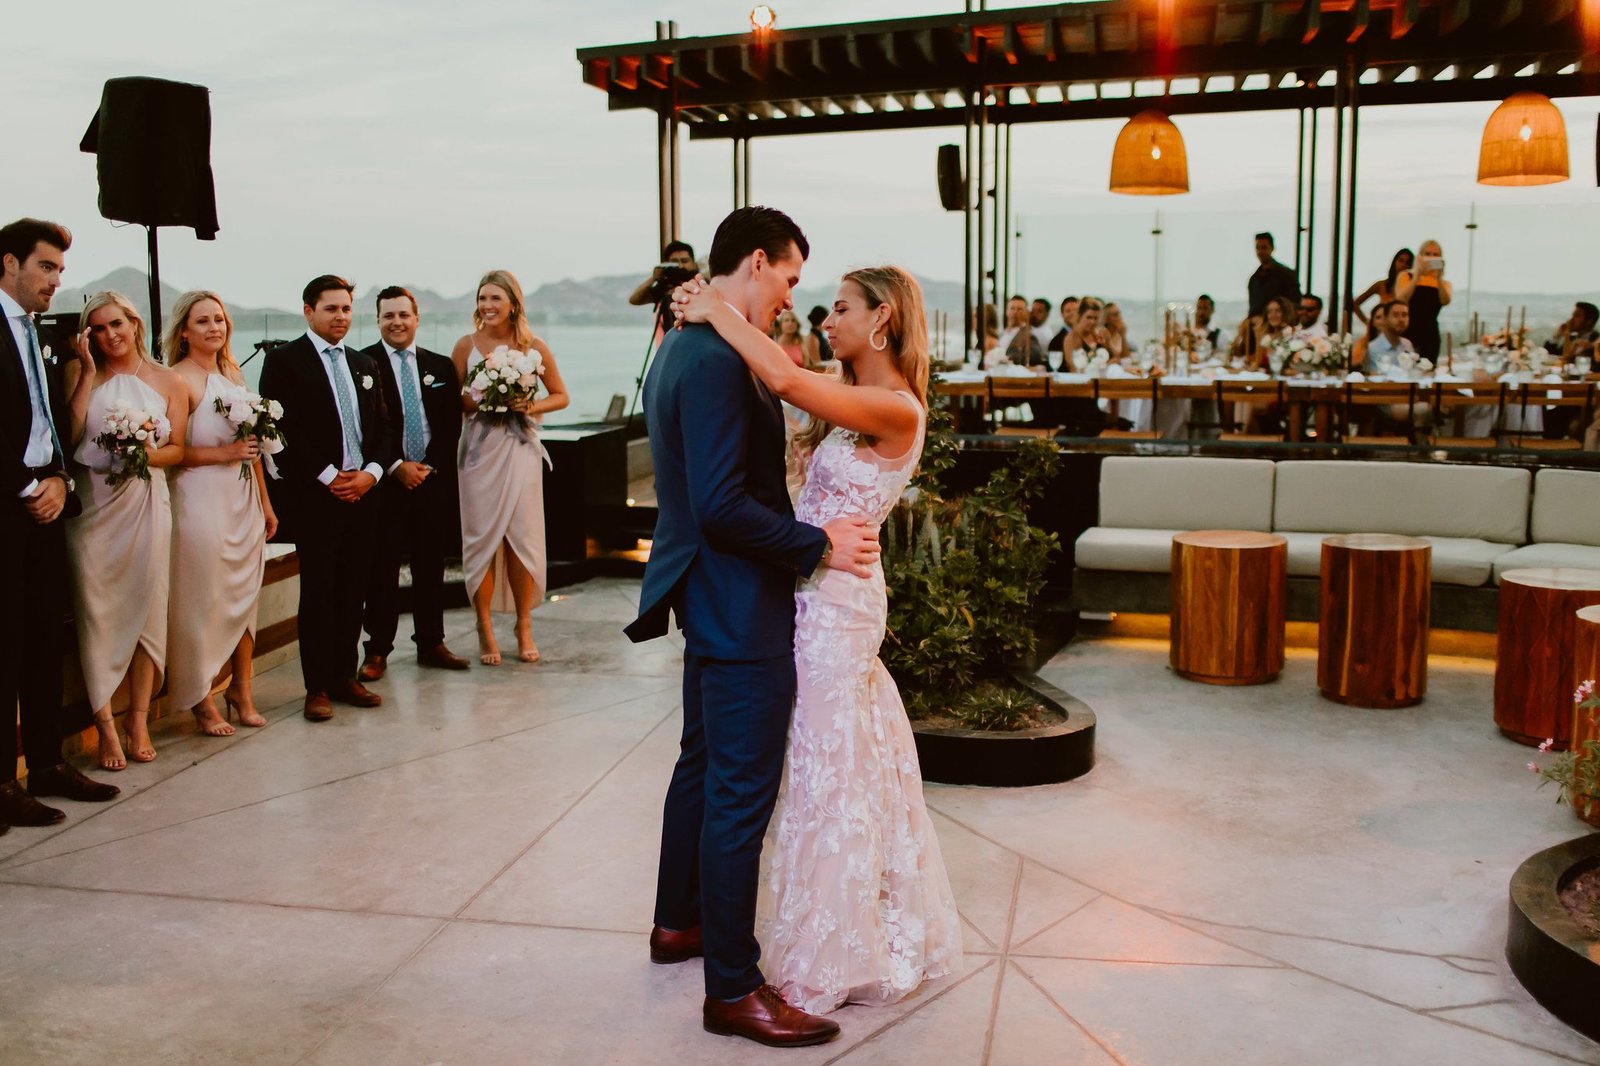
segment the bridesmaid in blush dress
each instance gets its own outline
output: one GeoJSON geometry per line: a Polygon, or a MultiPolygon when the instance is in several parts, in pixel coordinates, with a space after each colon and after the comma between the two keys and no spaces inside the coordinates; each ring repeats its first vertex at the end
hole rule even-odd
{"type": "Polygon", "coordinates": [[[82,673],[99,736],[99,762],[105,770],[124,770],[128,756],[142,763],[156,759],[147,724],[150,702],[165,666],[171,518],[166,469],[181,460],[187,411],[178,377],[148,357],[143,320],[124,295],[101,291],[87,302],[79,319],[83,330],[74,340],[76,380],[70,384],[74,477],[83,512],[67,526],[68,555],[73,577],[74,609],[82,673]],[[147,442],[149,480],[133,477],[108,485],[114,457],[96,441],[109,408],[118,403],[170,421],[170,431],[147,442]],[[112,718],[111,700],[126,677],[128,681],[128,751],[125,755],[112,718]]]}
{"type": "Polygon", "coordinates": [[[537,433],[543,414],[567,407],[568,397],[551,350],[528,327],[521,284],[506,270],[489,271],[478,284],[473,333],[458,339],[451,355],[463,383],[470,382],[472,368],[484,355],[502,346],[518,351],[537,350],[543,359],[541,395],[512,413],[513,423],[481,413],[463,389],[463,407],[467,414],[458,454],[464,575],[476,611],[481,663],[493,666],[501,661],[490,612],[514,610],[518,655],[523,662],[538,662],[541,656],[531,634],[531,610],[542,601],[546,578],[542,477],[547,458],[537,433]]]}
{"type": "Polygon", "coordinates": [[[265,544],[279,524],[266,491],[257,439],[234,440],[235,427],[215,406],[218,397],[245,383],[231,350],[232,323],[222,299],[213,292],[192,291],[177,300],[163,342],[163,351],[183,385],[183,402],[189,418],[187,447],[172,480],[173,534],[169,691],[174,706],[190,708],[201,731],[211,736],[229,736],[235,731],[216,707],[211,693],[218,675],[231,661],[231,677],[224,698],[243,726],[259,727],[267,724],[253,704],[252,678],[257,602],[264,575],[265,544]]]}

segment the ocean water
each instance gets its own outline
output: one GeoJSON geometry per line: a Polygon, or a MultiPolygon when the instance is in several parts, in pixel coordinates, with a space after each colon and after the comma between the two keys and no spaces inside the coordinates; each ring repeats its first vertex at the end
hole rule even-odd
{"type": "MultiPolygon", "coordinates": [[[[546,325],[535,331],[549,345],[572,401],[567,409],[548,416],[547,422],[552,425],[601,419],[605,415],[613,395],[621,393],[630,404],[650,336],[648,324],[639,327],[546,325]]],[[[303,320],[285,318],[282,322],[237,322],[234,351],[241,360],[249,358],[256,342],[262,338],[291,339],[304,331],[303,320]]],[[[463,330],[424,327],[418,341],[425,348],[448,354],[463,330]]],[[[365,323],[352,330],[347,342],[360,348],[378,342],[376,327],[365,323]]],[[[259,377],[261,359],[257,356],[245,365],[246,378],[253,388],[259,377]]]]}

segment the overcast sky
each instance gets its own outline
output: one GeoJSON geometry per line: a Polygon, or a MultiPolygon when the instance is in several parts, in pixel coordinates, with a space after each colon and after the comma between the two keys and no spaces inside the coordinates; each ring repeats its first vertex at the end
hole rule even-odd
{"type": "MultiPolygon", "coordinates": [[[[604,94],[582,83],[575,48],[653,38],[656,18],[677,18],[683,37],[746,29],[749,3],[533,0],[510,4],[429,0],[277,0],[273,3],[80,0],[73,4],[7,4],[4,59],[6,158],[0,212],[57,218],[75,231],[68,284],[143,261],[144,231],[98,218],[93,158],[76,151],[106,78],[138,74],[202,83],[212,90],[213,152],[221,235],[209,244],[182,230],[163,230],[163,279],[182,287],[212,286],[239,304],[292,306],[305,279],[324,270],[347,273],[364,287],[400,279],[455,295],[469,290],[486,267],[509,266],[526,284],[646,269],[656,258],[654,117],[648,112],[607,112],[604,94]]],[[[1151,211],[1165,213],[1165,295],[1239,288],[1252,266],[1250,234],[1267,227],[1292,244],[1295,124],[1293,113],[1178,118],[1189,152],[1192,195],[1158,200],[1105,193],[1115,121],[1018,127],[1013,190],[1024,233],[1017,286],[1047,297],[1071,290],[1148,298],[1152,287],[1151,211]]],[[[1363,111],[1358,279],[1380,275],[1394,247],[1438,236],[1458,286],[1464,282],[1467,204],[1480,204],[1475,277],[1479,289],[1600,292],[1593,143],[1600,100],[1561,100],[1573,149],[1571,183],[1534,190],[1495,190],[1474,184],[1478,140],[1490,103],[1363,111]]],[[[956,129],[755,141],[754,199],[790,210],[814,243],[808,285],[867,261],[896,260],[929,277],[960,279],[961,216],[940,211],[934,179],[936,145],[960,138],[956,129]]],[[[701,252],[732,197],[727,145],[684,141],[685,234],[701,252]]],[[[780,27],[849,21],[869,14],[858,1],[778,2],[780,27]]],[[[870,0],[870,18],[960,10],[947,0],[870,0]]],[[[1325,240],[1316,269],[1327,272],[1325,240]]]]}

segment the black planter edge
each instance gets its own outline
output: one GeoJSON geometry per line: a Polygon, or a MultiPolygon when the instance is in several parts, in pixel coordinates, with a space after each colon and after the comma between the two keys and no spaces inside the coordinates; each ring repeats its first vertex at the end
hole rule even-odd
{"type": "Polygon", "coordinates": [[[956,728],[924,728],[912,722],[923,779],[937,783],[999,787],[1016,787],[1058,783],[1084,775],[1093,767],[1096,715],[1086,704],[1027,670],[1011,670],[1011,678],[1034,694],[1040,701],[1064,714],[1067,721],[1056,725],[1011,732],[993,732],[956,728]]]}
{"type": "Polygon", "coordinates": [[[1561,1021],[1594,1040],[1600,1041],[1600,1014],[1595,1005],[1600,1002],[1600,947],[1575,924],[1559,900],[1559,890],[1572,878],[1600,865],[1600,833],[1591,833],[1532,855],[1519,867],[1510,882],[1510,916],[1505,955],[1513,973],[1532,996],[1561,1021]]]}

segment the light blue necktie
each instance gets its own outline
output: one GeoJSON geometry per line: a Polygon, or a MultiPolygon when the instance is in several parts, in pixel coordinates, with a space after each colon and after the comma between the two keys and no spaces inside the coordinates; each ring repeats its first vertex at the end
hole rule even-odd
{"type": "Polygon", "coordinates": [[[412,363],[414,356],[409,350],[399,350],[400,364],[400,388],[404,426],[402,443],[404,459],[414,462],[422,462],[426,455],[426,446],[423,433],[423,416],[418,399],[418,388],[412,363]]]}
{"type": "Polygon", "coordinates": [[[34,372],[31,376],[35,403],[46,421],[55,455],[61,455],[64,463],[66,457],[61,445],[54,422],[45,386],[45,369],[35,326],[31,316],[23,315],[23,321],[29,346],[29,356],[34,372]]]}
{"type": "Polygon", "coordinates": [[[361,442],[357,429],[358,422],[349,377],[340,367],[345,354],[343,347],[329,347],[328,353],[333,369],[333,380],[347,451],[355,465],[352,469],[360,469],[362,462],[361,442]]]}

